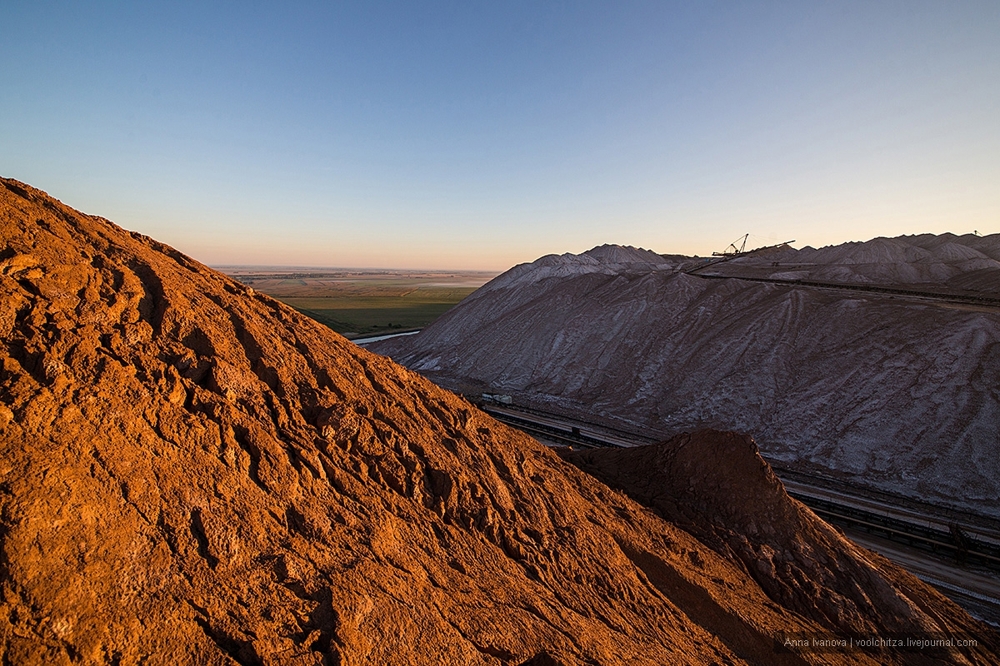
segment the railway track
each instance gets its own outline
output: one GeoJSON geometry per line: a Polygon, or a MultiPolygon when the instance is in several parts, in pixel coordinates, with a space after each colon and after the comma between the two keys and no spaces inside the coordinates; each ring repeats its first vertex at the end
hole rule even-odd
{"type": "Polygon", "coordinates": [[[622,445],[610,442],[605,439],[600,439],[591,435],[582,433],[579,427],[563,428],[549,423],[537,421],[527,417],[518,417],[507,412],[491,408],[482,409],[499,421],[537,437],[559,445],[588,448],[605,448],[610,447],[621,448],[622,445]]]}
{"type": "MultiPolygon", "coordinates": [[[[945,594],[975,617],[1000,629],[1000,532],[994,520],[905,498],[891,497],[887,494],[854,487],[838,480],[816,477],[772,464],[772,468],[783,482],[790,496],[800,501],[826,521],[841,528],[850,539],[884,555],[945,594]]],[[[638,446],[656,442],[658,438],[613,429],[600,425],[576,421],[538,410],[505,405],[501,407],[481,404],[482,408],[498,420],[551,444],[585,448],[638,446]]]]}
{"type": "Polygon", "coordinates": [[[827,500],[798,492],[789,491],[789,495],[805,504],[824,520],[841,526],[855,529],[934,554],[954,558],[958,563],[978,566],[1000,572],[1000,546],[971,536],[957,524],[952,523],[949,530],[945,531],[827,500]]]}
{"type": "MultiPolygon", "coordinates": [[[[802,502],[818,515],[831,523],[952,560],[961,565],[973,565],[1000,573],[1000,529],[988,529],[979,524],[970,526],[976,516],[944,508],[935,515],[924,514],[911,507],[902,508],[888,504],[885,497],[878,497],[842,483],[839,492],[832,492],[830,479],[812,479],[809,475],[773,466],[774,470],[785,483],[790,496],[802,502]]],[[[655,438],[582,423],[578,425],[562,416],[506,405],[502,406],[480,405],[484,410],[498,420],[538,438],[556,445],[589,448],[621,448],[654,443],[655,438]]]]}

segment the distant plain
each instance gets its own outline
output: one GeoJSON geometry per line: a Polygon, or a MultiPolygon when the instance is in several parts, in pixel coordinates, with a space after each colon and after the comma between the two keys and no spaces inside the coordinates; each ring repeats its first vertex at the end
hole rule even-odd
{"type": "Polygon", "coordinates": [[[223,267],[223,271],[239,281],[288,305],[349,338],[420,329],[428,325],[496,275],[492,272],[470,271],[425,271],[338,269],[308,269],[261,267],[223,267]]]}

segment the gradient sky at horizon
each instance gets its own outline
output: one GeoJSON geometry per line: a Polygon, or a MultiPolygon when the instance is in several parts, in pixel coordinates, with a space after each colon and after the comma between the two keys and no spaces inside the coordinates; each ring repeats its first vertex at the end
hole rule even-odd
{"type": "Polygon", "coordinates": [[[500,270],[548,253],[579,252],[603,243],[632,244],[665,253],[707,254],[750,232],[752,246],[795,239],[798,247],[913,233],[1000,232],[1000,2],[509,2],[75,3],[42,1],[5,6],[0,40],[0,174],[26,181],[73,206],[156,238],[210,264],[479,269],[500,270]]]}

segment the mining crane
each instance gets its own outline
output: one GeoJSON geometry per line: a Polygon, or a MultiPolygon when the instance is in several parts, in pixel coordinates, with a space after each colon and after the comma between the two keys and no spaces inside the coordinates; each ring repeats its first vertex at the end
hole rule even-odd
{"type": "Polygon", "coordinates": [[[745,234],[741,239],[738,239],[732,243],[722,252],[713,252],[712,256],[718,257],[731,258],[743,255],[781,247],[796,242],[793,240],[787,241],[773,245],[760,247],[749,250],[745,250],[749,234],[745,234]]]}
{"type": "Polygon", "coordinates": [[[712,256],[726,257],[739,255],[744,253],[749,234],[748,232],[740,239],[738,239],[732,243],[722,252],[713,252],[712,256]],[[740,243],[739,247],[737,247],[736,243],[740,243]]]}

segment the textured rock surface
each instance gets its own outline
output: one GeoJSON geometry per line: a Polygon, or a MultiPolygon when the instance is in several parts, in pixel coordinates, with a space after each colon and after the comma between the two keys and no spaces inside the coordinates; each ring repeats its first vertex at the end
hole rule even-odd
{"type": "MultiPolygon", "coordinates": [[[[580,255],[549,256],[514,268],[480,289],[420,334],[369,346],[455,390],[511,393],[520,402],[591,419],[597,416],[628,427],[648,428],[664,436],[704,427],[752,433],[767,458],[943,504],[954,504],[996,517],[1000,515],[1000,309],[883,294],[691,276],[677,270],[693,266],[692,260],[665,258],[657,265],[644,250],[599,248],[580,255]]],[[[978,293],[1000,298],[1000,291],[969,291],[999,285],[1000,234],[986,237],[945,235],[883,239],[822,249],[785,250],[709,266],[704,273],[786,279],[828,280],[978,293]]]]}
{"type": "MultiPolygon", "coordinates": [[[[771,650],[775,632],[842,627],[978,632],[981,628],[941,595],[834,536],[808,554],[850,563],[865,575],[855,583],[871,603],[860,603],[854,590],[830,590],[831,609],[812,610],[812,597],[763,589],[743,559],[719,548],[719,537],[699,539],[418,376],[156,242],[71,209],[20,182],[5,180],[0,187],[0,659],[5,664],[620,664],[837,662],[838,655],[780,655],[771,650]]],[[[768,489],[771,515],[796,512],[762,469],[745,471],[768,489]]],[[[952,654],[954,661],[995,662],[998,646],[986,641],[976,651],[952,654]]],[[[726,522],[726,510],[701,503],[693,509],[726,522]]],[[[704,500],[722,481],[717,477],[696,496],[704,500]]],[[[823,588],[827,578],[799,583],[823,588]]]]}

